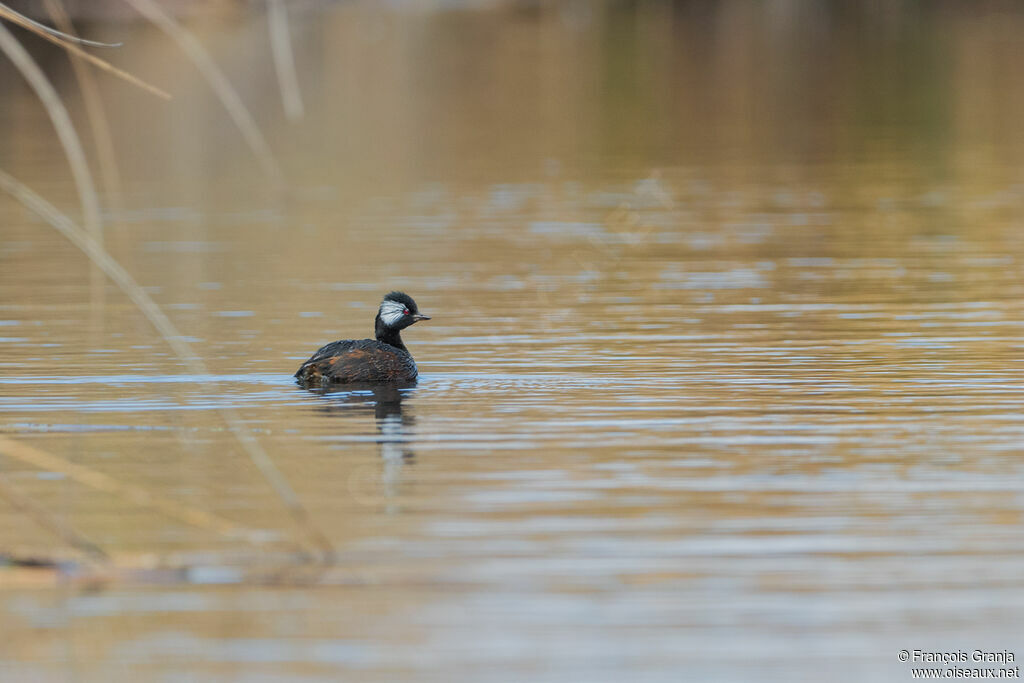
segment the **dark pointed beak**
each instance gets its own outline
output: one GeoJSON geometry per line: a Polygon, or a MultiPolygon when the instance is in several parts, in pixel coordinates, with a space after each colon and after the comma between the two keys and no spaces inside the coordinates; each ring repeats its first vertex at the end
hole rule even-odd
{"type": "Polygon", "coordinates": [[[425,315],[421,314],[414,314],[413,317],[413,321],[416,322],[427,320],[431,320],[430,316],[425,315]]]}

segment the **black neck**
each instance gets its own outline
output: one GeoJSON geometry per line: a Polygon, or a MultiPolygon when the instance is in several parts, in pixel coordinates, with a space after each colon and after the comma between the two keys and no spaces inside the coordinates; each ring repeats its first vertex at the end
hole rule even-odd
{"type": "Polygon", "coordinates": [[[381,319],[378,312],[375,322],[375,335],[377,340],[395,347],[404,351],[407,351],[401,339],[399,330],[386,326],[381,319]]]}

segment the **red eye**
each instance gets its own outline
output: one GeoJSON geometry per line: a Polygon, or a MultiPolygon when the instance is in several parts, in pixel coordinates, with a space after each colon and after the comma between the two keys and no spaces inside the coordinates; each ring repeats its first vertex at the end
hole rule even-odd
{"type": "Polygon", "coordinates": [[[405,308],[403,312],[404,315],[409,315],[410,313],[409,309],[405,308]]]}

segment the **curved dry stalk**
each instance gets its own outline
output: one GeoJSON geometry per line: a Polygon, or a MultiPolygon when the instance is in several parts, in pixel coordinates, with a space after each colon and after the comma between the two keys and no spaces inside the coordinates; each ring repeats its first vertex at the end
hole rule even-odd
{"type": "Polygon", "coordinates": [[[102,225],[98,197],[81,143],[65,106],[49,80],[17,39],[0,22],[0,51],[4,52],[23,75],[39,98],[51,120],[65,152],[79,196],[86,228],[98,242],[102,243],[102,225]]]}
{"type": "Polygon", "coordinates": [[[0,4],[0,18],[6,19],[73,53],[97,67],[163,99],[171,99],[171,95],[114,66],[109,63],[86,52],[75,45],[54,36],[47,32],[36,27],[30,20],[0,4]]]}
{"type": "MultiPolygon", "coordinates": [[[[92,73],[81,58],[73,53],[69,53],[70,61],[80,88],[95,147],[100,174],[108,200],[112,202],[115,210],[121,208],[121,184],[113,141],[102,98],[92,73]]],[[[51,18],[64,35],[74,36],[75,30],[70,18],[61,0],[44,0],[44,4],[51,18]]]]}
{"type": "MultiPolygon", "coordinates": [[[[48,530],[70,546],[82,553],[91,559],[105,563],[109,562],[109,555],[97,545],[83,536],[67,525],[60,522],[48,511],[29,497],[21,493],[7,483],[6,476],[0,475],[0,498],[6,499],[11,506],[34,520],[37,525],[48,530]]],[[[0,452],[4,452],[6,438],[0,437],[0,452]]]]}
{"type": "Polygon", "coordinates": [[[281,92],[284,110],[289,121],[296,121],[304,117],[304,108],[297,76],[291,42],[286,8],[283,0],[268,0],[268,25],[274,64],[281,92]]]}
{"type": "MultiPolygon", "coordinates": [[[[0,169],[0,187],[42,218],[85,253],[91,261],[102,269],[142,312],[183,362],[191,374],[209,374],[208,368],[183,340],[182,336],[167,316],[125,269],[107,253],[103,246],[47,201],[12,176],[0,169]]],[[[313,544],[318,547],[325,562],[334,562],[333,549],[327,537],[313,522],[306,508],[258,441],[246,428],[238,413],[232,408],[219,408],[218,410],[228,427],[250,459],[284,504],[298,526],[304,530],[313,544]]]]}
{"type": "Polygon", "coordinates": [[[45,25],[13,10],[0,2],[0,15],[6,18],[10,18],[15,15],[33,28],[55,37],[71,43],[90,47],[105,48],[116,48],[121,47],[124,43],[106,43],[84,39],[68,32],[61,31],[45,25]]]}
{"type": "Polygon", "coordinates": [[[256,533],[222,517],[157,495],[138,485],[126,484],[106,474],[16,441],[0,436],[0,453],[45,471],[62,473],[70,479],[90,488],[122,497],[141,507],[152,508],[173,519],[229,537],[256,537],[256,533]]]}
{"type": "Polygon", "coordinates": [[[236,90],[197,38],[163,10],[155,0],[123,0],[168,35],[195,65],[219,99],[268,176],[279,186],[284,186],[284,177],[269,147],[258,126],[236,90]]]}

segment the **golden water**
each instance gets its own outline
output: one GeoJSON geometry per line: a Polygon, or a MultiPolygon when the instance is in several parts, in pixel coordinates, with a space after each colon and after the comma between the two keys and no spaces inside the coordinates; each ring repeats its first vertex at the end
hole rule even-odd
{"type": "MultiPolygon", "coordinates": [[[[897,650],[1019,647],[1024,589],[1024,365],[1024,128],[1016,59],[1024,48],[1024,15],[939,8],[868,13],[795,3],[780,11],[730,1],[706,10],[643,4],[633,9],[569,3],[545,10],[407,11],[360,5],[297,8],[291,18],[307,119],[285,123],[261,17],[243,12],[200,17],[190,23],[252,108],[290,182],[276,193],[201,78],[161,34],[135,23],[87,25],[90,37],[127,42],[112,59],[176,95],[168,104],[101,76],[122,175],[122,193],[104,193],[107,247],[165,310],[210,371],[191,375],[136,308],[69,243],[10,199],[0,198],[0,437],[62,459],[63,470],[0,454],[2,481],[113,558],[95,566],[8,500],[0,498],[0,555],[65,560],[64,570],[0,568],[0,677],[4,680],[586,680],[909,680],[897,650]],[[294,386],[290,373],[323,342],[369,335],[379,296],[395,287],[409,292],[432,318],[403,335],[422,372],[418,387],[397,392],[312,393],[294,386]],[[302,565],[293,545],[307,539],[224,422],[223,408],[235,409],[335,548],[334,565],[302,565]],[[81,482],[74,464],[237,526],[235,535],[81,482]]],[[[0,166],[75,216],[77,199],[59,148],[36,102],[5,61],[0,67],[0,166]]],[[[47,47],[36,51],[86,131],[70,68],[47,47]]]]}

